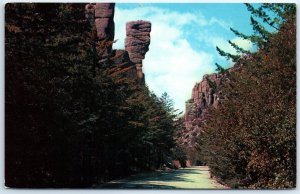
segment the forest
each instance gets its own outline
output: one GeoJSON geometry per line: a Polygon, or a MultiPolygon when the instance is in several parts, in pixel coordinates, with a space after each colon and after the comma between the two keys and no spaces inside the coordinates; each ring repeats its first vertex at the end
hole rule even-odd
{"type": "Polygon", "coordinates": [[[6,4],[5,45],[5,78],[6,82],[5,93],[5,172],[5,186],[22,187],[86,187],[137,172],[157,169],[172,157],[171,147],[174,148],[173,132],[181,125],[175,122],[177,114],[173,107],[171,100],[166,93],[159,97],[153,93],[144,85],[138,85],[136,79],[126,77],[123,71],[117,68],[112,59],[100,62],[99,57],[110,41],[101,42],[97,40],[94,27],[89,25],[84,12],[84,4],[6,4]]]}

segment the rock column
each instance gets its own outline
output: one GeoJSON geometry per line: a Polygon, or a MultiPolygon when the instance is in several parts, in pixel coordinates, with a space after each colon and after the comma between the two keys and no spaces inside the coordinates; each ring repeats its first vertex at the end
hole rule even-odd
{"type": "Polygon", "coordinates": [[[151,23],[147,21],[137,20],[139,21],[132,21],[127,23],[126,26],[126,32],[125,49],[128,53],[131,61],[136,65],[137,73],[137,75],[140,81],[144,83],[144,74],[142,70],[142,66],[143,66],[142,62],[145,57],[146,52],[149,50],[150,41],[151,23]]]}
{"type": "MultiPolygon", "coordinates": [[[[94,22],[97,32],[97,38],[101,41],[105,40],[108,41],[113,41],[114,39],[114,15],[115,3],[89,3],[91,4],[87,4],[85,8],[86,16],[91,24],[92,26],[94,22]]],[[[108,54],[111,53],[112,49],[112,44],[107,47],[107,48],[104,54],[108,54]]]]}

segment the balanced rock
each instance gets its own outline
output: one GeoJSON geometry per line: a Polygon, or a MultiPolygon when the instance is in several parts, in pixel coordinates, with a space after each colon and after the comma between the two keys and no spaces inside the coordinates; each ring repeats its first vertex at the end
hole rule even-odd
{"type": "Polygon", "coordinates": [[[138,76],[138,83],[142,85],[145,83],[144,74],[142,70],[142,62],[145,57],[146,53],[149,49],[150,40],[151,24],[150,22],[141,20],[129,22],[126,25],[126,29],[125,50],[112,50],[112,45],[114,38],[115,29],[114,22],[114,15],[115,3],[90,3],[85,6],[85,15],[91,25],[95,27],[97,32],[97,38],[100,43],[104,42],[106,45],[103,47],[97,47],[97,51],[99,56],[99,64],[104,67],[109,66],[111,63],[116,64],[116,67],[112,68],[110,73],[113,74],[121,72],[127,76],[134,79],[138,76]]]}
{"type": "Polygon", "coordinates": [[[137,20],[139,21],[132,21],[127,23],[126,26],[126,32],[125,49],[128,53],[131,61],[135,64],[136,64],[137,74],[139,79],[144,80],[144,75],[142,69],[142,62],[145,57],[146,52],[149,50],[150,41],[151,23],[147,21],[137,20]]]}

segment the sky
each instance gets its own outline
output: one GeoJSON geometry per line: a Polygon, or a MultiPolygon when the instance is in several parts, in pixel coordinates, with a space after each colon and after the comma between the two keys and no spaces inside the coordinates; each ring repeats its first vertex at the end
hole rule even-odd
{"type": "Polygon", "coordinates": [[[126,33],[126,22],[136,20],[145,20],[150,21],[152,25],[152,29],[150,34],[151,38],[149,49],[143,61],[143,71],[145,74],[146,85],[158,96],[165,92],[173,99],[175,108],[181,111],[185,111],[185,101],[191,98],[192,89],[196,82],[200,82],[205,74],[214,73],[216,68],[215,64],[216,62],[227,68],[233,65],[232,62],[226,60],[217,53],[216,45],[227,52],[235,54],[235,51],[228,42],[228,39],[245,49],[253,50],[254,46],[248,41],[237,37],[230,31],[230,27],[246,34],[252,34],[252,29],[250,23],[250,14],[244,4],[237,3],[229,4],[224,4],[216,3],[212,4],[206,3],[117,3],[115,10],[115,38],[117,41],[114,45],[114,49],[124,49],[124,45],[126,33]]]}

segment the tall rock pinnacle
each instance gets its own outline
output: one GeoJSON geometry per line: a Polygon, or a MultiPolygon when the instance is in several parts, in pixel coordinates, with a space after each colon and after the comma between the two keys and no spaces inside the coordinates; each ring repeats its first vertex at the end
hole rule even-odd
{"type": "Polygon", "coordinates": [[[144,82],[144,74],[142,70],[142,62],[145,57],[146,52],[149,50],[150,41],[151,23],[147,21],[137,20],[139,21],[132,21],[127,23],[126,26],[126,32],[125,49],[128,53],[131,61],[136,65],[137,73],[138,78],[143,82],[144,82]]]}
{"type": "MultiPolygon", "coordinates": [[[[86,5],[85,10],[86,8],[86,16],[92,25],[93,25],[94,22],[96,27],[97,32],[97,36],[100,41],[105,40],[109,41],[113,41],[114,39],[114,15],[115,3],[91,3],[86,5]]],[[[107,48],[107,53],[110,53],[112,49],[112,46],[111,46],[107,48]]]]}
{"type": "MultiPolygon", "coordinates": [[[[103,64],[108,61],[107,59],[109,58],[117,64],[119,64],[118,69],[122,68],[127,71],[126,73],[127,77],[131,77],[138,76],[138,84],[144,85],[145,83],[144,74],[142,70],[142,62],[145,57],[146,52],[149,50],[150,41],[151,23],[147,21],[137,20],[139,21],[131,21],[126,24],[126,29],[125,50],[112,50],[112,44],[105,47],[103,51],[97,53],[100,58],[99,63],[103,64]],[[117,59],[119,56],[122,60],[117,59]]],[[[98,41],[113,41],[114,39],[115,28],[114,23],[114,15],[115,3],[90,3],[85,6],[85,15],[91,25],[96,27],[98,41]]]]}

